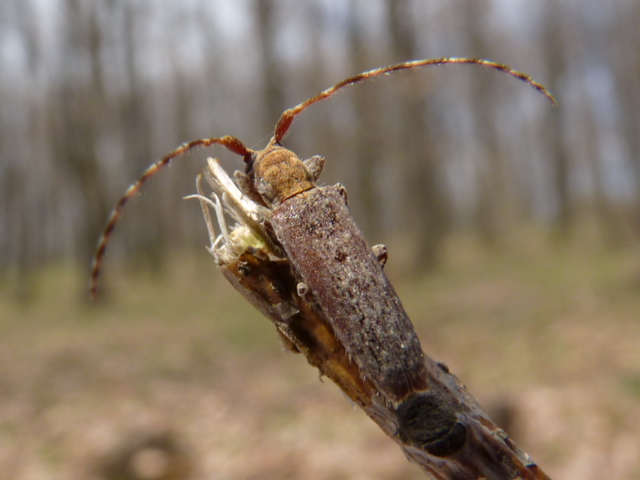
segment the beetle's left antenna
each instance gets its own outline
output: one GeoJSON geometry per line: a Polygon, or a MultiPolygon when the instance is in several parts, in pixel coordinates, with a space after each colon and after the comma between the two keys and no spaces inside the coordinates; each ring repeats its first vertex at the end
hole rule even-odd
{"type": "Polygon", "coordinates": [[[216,144],[222,145],[231,151],[248,159],[253,151],[244,146],[243,142],[232,136],[219,137],[197,140],[183,144],[148,167],[142,174],[135,183],[131,185],[120,199],[110,215],[106,226],[102,234],[99,239],[93,259],[91,273],[90,288],[91,296],[94,300],[97,296],[97,287],[104,254],[114,229],[122,214],[124,208],[128,201],[139,192],[146,181],[150,178],[158,173],[174,159],[183,155],[196,147],[207,147],[216,144]]]}

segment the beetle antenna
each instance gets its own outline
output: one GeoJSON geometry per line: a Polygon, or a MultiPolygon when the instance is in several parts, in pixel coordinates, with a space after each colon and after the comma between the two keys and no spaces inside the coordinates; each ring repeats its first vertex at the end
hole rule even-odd
{"type": "Polygon", "coordinates": [[[545,86],[535,81],[528,75],[506,65],[483,59],[449,57],[451,58],[439,58],[409,61],[367,71],[346,79],[310,98],[296,106],[285,111],[281,116],[276,126],[274,136],[275,143],[279,143],[287,133],[294,119],[308,107],[315,103],[328,98],[344,87],[358,83],[362,81],[382,75],[390,74],[398,71],[433,65],[456,64],[474,64],[494,69],[515,77],[531,86],[547,97],[553,106],[557,105],[555,98],[545,86]]]}
{"type": "Polygon", "coordinates": [[[90,290],[93,299],[97,298],[97,289],[100,272],[105,251],[114,229],[122,214],[124,208],[128,201],[138,193],[147,180],[161,171],[165,167],[169,165],[172,160],[185,154],[196,147],[207,147],[216,144],[222,145],[232,152],[245,157],[245,162],[249,158],[253,151],[244,146],[243,142],[232,136],[223,136],[225,137],[202,139],[193,141],[183,144],[148,167],[137,180],[136,182],[129,186],[125,194],[121,197],[116,206],[112,211],[106,226],[99,240],[94,254],[91,273],[90,290]]]}

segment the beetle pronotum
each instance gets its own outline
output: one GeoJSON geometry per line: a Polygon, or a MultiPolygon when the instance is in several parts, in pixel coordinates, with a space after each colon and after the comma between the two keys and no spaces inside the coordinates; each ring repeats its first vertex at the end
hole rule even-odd
{"type": "Polygon", "coordinates": [[[309,106],[333,95],[342,88],[376,76],[429,65],[448,64],[477,64],[505,72],[533,86],[555,104],[555,100],[544,86],[507,66],[486,60],[459,58],[439,58],[413,61],[368,71],[347,79],[284,112],[276,125],[274,136],[263,150],[253,151],[231,136],[203,139],[184,144],[149,167],[118,202],[100,239],[93,263],[91,291],[95,295],[102,258],[111,234],[126,204],[147,180],[177,157],[198,146],[222,145],[245,159],[246,173],[235,172],[236,187],[212,160],[206,174],[215,191],[212,201],[203,196],[198,182],[198,190],[212,238],[211,250],[223,272],[236,289],[277,325],[279,332],[325,374],[331,378],[419,463],[432,474],[441,474],[445,478],[516,478],[541,479],[547,477],[485,415],[470,395],[447,370],[424,354],[412,324],[383,271],[386,249],[369,247],[349,213],[343,186],[319,187],[315,185],[325,160],[317,155],[303,161],[281,144],[294,119],[309,106]],[[216,240],[207,207],[212,204],[223,232],[216,240]],[[230,235],[224,222],[223,205],[240,223],[230,235]]]}

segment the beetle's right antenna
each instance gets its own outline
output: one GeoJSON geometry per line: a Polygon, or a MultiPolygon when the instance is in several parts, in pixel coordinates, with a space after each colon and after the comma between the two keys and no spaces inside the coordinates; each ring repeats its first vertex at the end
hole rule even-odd
{"type": "Polygon", "coordinates": [[[495,69],[513,76],[530,85],[547,97],[553,105],[557,105],[556,100],[546,87],[532,79],[529,75],[516,70],[506,65],[483,59],[449,57],[451,58],[438,58],[423,60],[417,60],[405,62],[364,72],[344,80],[294,107],[285,111],[280,118],[276,126],[274,136],[275,142],[279,144],[288,131],[295,118],[307,108],[315,103],[328,98],[344,87],[355,84],[368,79],[402,70],[434,65],[455,64],[473,64],[495,69]]]}

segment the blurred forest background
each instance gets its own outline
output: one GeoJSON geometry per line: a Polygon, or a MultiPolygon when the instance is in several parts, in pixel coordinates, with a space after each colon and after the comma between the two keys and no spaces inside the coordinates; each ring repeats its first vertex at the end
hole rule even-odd
{"type": "Polygon", "coordinates": [[[208,241],[198,202],[180,200],[195,191],[194,178],[208,156],[221,157],[229,171],[243,168],[239,159],[220,148],[194,152],[155,177],[127,208],[107,252],[103,282],[104,301],[97,309],[86,306],[89,261],[112,206],[148,165],[186,140],[231,134],[256,150],[265,146],[282,111],[359,71],[412,59],[449,56],[484,57],[528,73],[551,90],[559,102],[557,109],[531,87],[497,71],[471,66],[430,67],[367,81],[305,111],[283,143],[305,158],[318,153],[327,159],[321,182],[346,184],[351,211],[370,242],[390,245],[388,270],[416,325],[425,351],[448,364],[554,479],[640,479],[640,2],[633,0],[307,0],[0,0],[0,479],[96,478],[357,479],[410,479],[423,477],[363,415],[358,415],[300,359],[279,353],[273,328],[225,285],[203,247],[208,241]],[[122,477],[132,463],[139,476],[122,477]],[[157,476],[172,465],[172,476],[157,476]]]}
{"type": "MultiPolygon", "coordinates": [[[[0,8],[0,39],[2,66],[0,73],[0,268],[26,274],[52,260],[64,258],[87,265],[111,207],[146,166],[184,141],[232,133],[254,149],[265,145],[281,112],[342,79],[363,70],[414,58],[461,56],[490,58],[527,72],[552,90],[561,105],[554,109],[532,89],[504,75],[474,67],[432,67],[360,85],[302,114],[285,143],[303,156],[322,154],[328,159],[324,182],[345,182],[355,216],[373,243],[392,236],[404,238],[416,271],[435,265],[444,237],[457,228],[472,229],[486,245],[499,245],[513,225],[540,224],[558,239],[568,239],[585,216],[595,223],[605,245],[618,248],[640,238],[640,134],[638,28],[640,5],[632,0],[594,1],[461,1],[450,2],[392,1],[280,1],[4,0],[0,8]]],[[[168,248],[203,245],[203,228],[197,205],[179,199],[193,190],[193,174],[203,162],[180,160],[188,166],[174,167],[147,187],[135,213],[127,212],[114,241],[115,249],[154,263],[163,260],[168,248]]],[[[219,149],[207,155],[225,155],[219,149]]]]}

